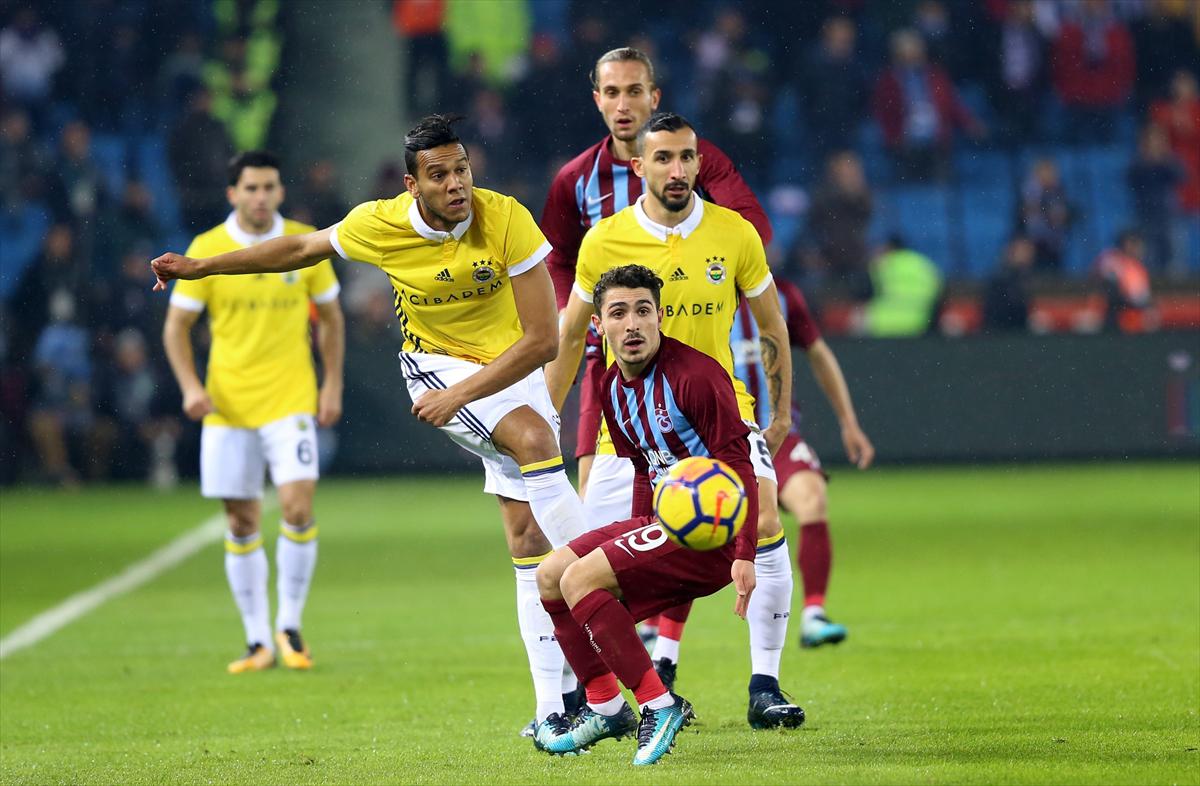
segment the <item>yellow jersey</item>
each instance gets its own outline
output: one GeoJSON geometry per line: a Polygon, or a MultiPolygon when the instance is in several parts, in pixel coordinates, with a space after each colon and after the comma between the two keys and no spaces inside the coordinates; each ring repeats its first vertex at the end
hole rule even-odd
{"type": "Polygon", "coordinates": [[[414,199],[407,191],[394,198],[361,203],[333,228],[330,240],[341,257],[379,266],[389,277],[395,293],[395,305],[406,352],[441,354],[481,364],[489,363],[518,340],[523,333],[508,279],[531,270],[549,254],[551,247],[528,211],[512,197],[476,187],[473,191],[471,213],[450,232],[435,230],[424,220],[414,199]]]}
{"type": "MultiPolygon", "coordinates": [[[[216,410],[205,417],[204,424],[254,429],[290,415],[316,412],[317,388],[310,339],[310,302],[325,303],[337,298],[340,287],[329,259],[295,272],[214,276],[202,279],[176,281],[169,304],[195,312],[208,310],[212,342],[204,384],[216,410]]],[[[240,228],[233,213],[224,223],[194,238],[185,255],[201,259],[236,250],[283,235],[304,234],[314,228],[276,215],[271,230],[261,235],[251,235],[240,228]]]]}
{"type": "MultiPolygon", "coordinates": [[[[666,227],[651,220],[643,208],[644,195],[633,205],[595,224],[584,237],[579,251],[574,294],[591,303],[593,289],[603,272],[625,264],[641,264],[655,272],[664,281],[660,302],[664,313],[662,332],[716,359],[731,377],[743,419],[755,422],[755,400],[734,373],[730,335],[738,304],[739,292],[754,298],[767,289],[772,280],[761,238],[753,226],[736,212],[695,197],[690,215],[676,227],[666,227]]],[[[608,433],[602,422],[597,453],[614,454],[608,433]]],[[[607,350],[607,366],[613,362],[612,352],[607,350]]]]}

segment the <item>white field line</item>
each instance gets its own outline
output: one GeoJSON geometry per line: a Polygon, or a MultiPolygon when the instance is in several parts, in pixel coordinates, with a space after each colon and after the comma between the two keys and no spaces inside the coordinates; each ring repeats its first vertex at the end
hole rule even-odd
{"type": "Polygon", "coordinates": [[[38,615],[0,639],[0,661],[20,650],[34,645],[107,602],[149,582],[223,537],[226,526],[226,518],[223,512],[211,517],[141,560],[128,566],[120,573],[88,589],[71,596],[56,606],[38,615]]]}

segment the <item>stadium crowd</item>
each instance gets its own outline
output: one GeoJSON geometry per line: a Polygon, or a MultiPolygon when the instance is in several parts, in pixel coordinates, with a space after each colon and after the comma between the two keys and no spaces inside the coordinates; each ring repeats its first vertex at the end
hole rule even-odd
{"type": "MultiPolygon", "coordinates": [[[[1030,302],[1037,287],[1075,281],[1105,298],[1107,323],[1125,331],[1152,328],[1152,286],[1195,277],[1200,268],[1200,6],[1185,0],[1013,0],[869,2],[862,0],[708,2],[659,6],[576,0],[484,3],[456,0],[394,0],[390,12],[406,65],[396,82],[407,117],[435,110],[463,112],[477,181],[517,197],[537,215],[552,176],[568,155],[600,139],[604,130],[590,103],[587,75],[597,55],[615,45],[632,44],[652,56],[666,107],[686,115],[732,158],[770,213],[776,236],[769,253],[773,266],[814,294],[831,293],[862,305],[849,329],[880,335],[924,334],[956,285],[980,293],[983,330],[1036,329],[1030,302]]],[[[0,482],[33,477],[70,485],[88,477],[147,477],[168,485],[179,457],[194,456],[194,433],[179,421],[177,394],[157,349],[165,302],[150,295],[145,262],[156,249],[182,249],[192,235],[224,220],[225,165],[233,152],[280,142],[273,122],[288,52],[280,31],[288,9],[276,0],[82,0],[42,5],[0,3],[0,244],[0,482]]],[[[335,222],[359,199],[393,195],[403,188],[400,156],[382,163],[372,193],[342,195],[334,161],[310,161],[289,174],[288,216],[322,227],[335,222]]],[[[351,340],[393,320],[390,294],[354,286],[346,287],[351,340]]]]}

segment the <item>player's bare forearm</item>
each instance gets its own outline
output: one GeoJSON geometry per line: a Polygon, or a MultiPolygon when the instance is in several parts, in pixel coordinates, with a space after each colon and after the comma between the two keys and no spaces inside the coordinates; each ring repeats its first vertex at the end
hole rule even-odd
{"type": "Polygon", "coordinates": [[[875,454],[874,446],[860,427],[848,387],[835,355],[825,342],[820,339],[807,350],[813,373],[835,412],[841,427],[843,443],[849,459],[860,469],[866,469],[872,464],[875,454]]]}
{"type": "Polygon", "coordinates": [[[231,252],[202,259],[194,259],[170,252],[151,260],[151,266],[158,280],[154,290],[164,290],[167,282],[173,279],[198,279],[213,275],[284,272],[311,266],[336,254],[330,239],[330,228],[301,235],[287,235],[231,252]]]}
{"type": "Polygon", "coordinates": [[[546,366],[546,380],[552,402],[557,410],[561,411],[571,386],[576,378],[584,352],[588,322],[592,311],[592,306],[573,293],[560,317],[558,354],[554,361],[546,366]]]}
{"type": "Polygon", "coordinates": [[[340,418],[342,411],[342,400],[344,385],[345,326],[344,316],[337,299],[317,306],[318,322],[318,349],[321,359],[324,377],[321,387],[318,410],[318,420],[321,426],[330,426],[340,418]]]}
{"type": "Polygon", "coordinates": [[[185,393],[204,388],[196,371],[193,350],[189,332],[199,316],[182,308],[170,307],[168,311],[163,328],[162,338],[165,353],[174,376],[181,391],[185,393]]]}
{"type": "Polygon", "coordinates": [[[819,339],[806,351],[815,378],[833,409],[840,424],[844,427],[849,424],[857,425],[857,417],[846,381],[836,357],[823,339],[819,339]]]}
{"type": "Polygon", "coordinates": [[[792,367],[790,348],[787,326],[780,306],[776,287],[772,281],[763,293],[748,300],[753,315],[759,327],[760,337],[761,363],[766,377],[771,421],[767,428],[769,445],[773,451],[779,446],[791,425],[792,367]]]}

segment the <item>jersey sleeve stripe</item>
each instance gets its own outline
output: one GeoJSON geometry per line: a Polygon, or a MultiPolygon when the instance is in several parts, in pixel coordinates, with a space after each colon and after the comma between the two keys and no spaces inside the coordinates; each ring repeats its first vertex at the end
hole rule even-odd
{"type": "Polygon", "coordinates": [[[761,295],[769,286],[773,280],[772,274],[768,273],[760,283],[748,290],[744,292],[745,296],[752,298],[761,295]]]}
{"type": "Polygon", "coordinates": [[[336,300],[341,290],[340,284],[335,282],[325,291],[316,295],[311,296],[311,300],[317,304],[325,304],[336,300]]]}
{"type": "Polygon", "coordinates": [[[205,303],[201,301],[173,291],[169,300],[169,305],[193,312],[203,312],[205,308],[205,303]]]}
{"type": "Polygon", "coordinates": [[[573,291],[576,295],[589,304],[593,302],[592,293],[586,291],[576,282],[573,286],[573,291]]]}
{"type": "Polygon", "coordinates": [[[531,256],[519,263],[508,268],[508,273],[510,277],[517,276],[529,271],[548,256],[552,249],[551,244],[547,241],[542,244],[531,256]]]}
{"type": "Polygon", "coordinates": [[[338,235],[339,228],[342,222],[339,222],[331,228],[330,237],[330,241],[335,250],[341,258],[347,261],[361,261],[350,256],[345,252],[338,235]]]}

